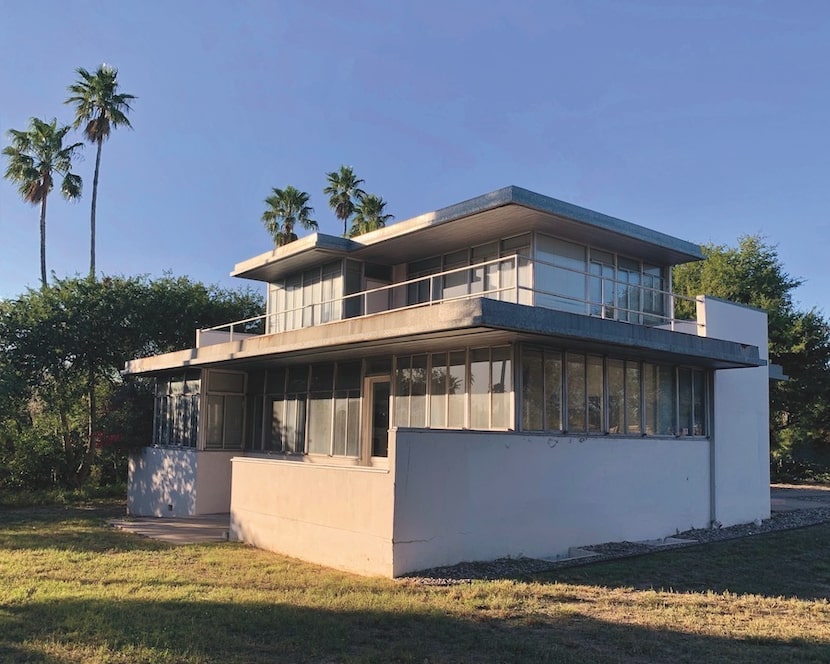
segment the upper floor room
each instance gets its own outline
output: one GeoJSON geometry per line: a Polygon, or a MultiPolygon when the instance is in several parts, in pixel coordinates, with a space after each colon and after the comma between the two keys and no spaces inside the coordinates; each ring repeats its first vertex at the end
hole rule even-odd
{"type": "Polygon", "coordinates": [[[671,266],[704,258],[698,245],[644,227],[512,186],[351,239],[316,233],[237,264],[231,275],[265,282],[269,285],[264,333],[275,333],[398,309],[476,297],[482,297],[649,326],[673,326],[676,299],[671,290],[671,266]]]}

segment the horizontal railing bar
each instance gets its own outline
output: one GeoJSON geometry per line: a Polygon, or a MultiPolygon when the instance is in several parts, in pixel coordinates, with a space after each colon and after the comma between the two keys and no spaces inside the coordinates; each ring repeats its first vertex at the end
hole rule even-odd
{"type": "Polygon", "coordinates": [[[231,341],[237,327],[263,321],[267,328],[268,321],[298,317],[301,324],[288,329],[301,329],[304,316],[310,312],[312,319],[311,326],[343,320],[343,308],[346,303],[359,302],[361,313],[357,317],[366,315],[368,300],[371,296],[385,293],[390,294],[415,285],[428,284],[428,293],[424,301],[401,305],[388,304],[386,308],[371,312],[396,311],[460,300],[510,293],[516,294],[511,300],[519,302],[519,292],[526,292],[584,305],[588,316],[599,316],[591,312],[592,307],[602,309],[602,317],[629,322],[628,318],[656,319],[672,325],[682,320],[662,313],[622,306],[615,298],[621,295],[633,294],[639,302],[655,297],[670,298],[672,303],[679,301],[695,302],[695,298],[639,283],[631,283],[613,278],[517,254],[513,254],[381,286],[296,307],[202,329],[201,333],[229,331],[231,341]],[[556,271],[570,273],[587,279],[585,283],[586,291],[594,284],[600,285],[600,300],[592,299],[590,293],[584,298],[561,292],[547,290],[520,283],[520,269],[533,266],[549,268],[556,271]],[[474,281],[468,276],[465,284],[454,284],[449,288],[468,287],[490,276],[497,277],[510,276],[513,284],[443,297],[444,278],[463,273],[470,275],[496,265],[508,264],[509,273],[500,272],[490,275],[483,273],[478,281],[474,281]],[[324,308],[332,318],[326,321],[316,321],[324,308]],[[611,310],[613,315],[605,317],[605,310],[611,310]],[[608,286],[612,297],[608,301],[608,286]]]}

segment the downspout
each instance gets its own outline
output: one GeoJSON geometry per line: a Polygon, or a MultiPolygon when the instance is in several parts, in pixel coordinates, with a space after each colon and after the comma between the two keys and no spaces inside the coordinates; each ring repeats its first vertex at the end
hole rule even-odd
{"type": "Polygon", "coordinates": [[[721,525],[717,518],[717,513],[716,458],[716,448],[715,405],[715,372],[714,370],[709,373],[707,401],[707,414],[711,423],[709,439],[709,491],[710,495],[709,524],[709,528],[716,528],[721,525]]]}

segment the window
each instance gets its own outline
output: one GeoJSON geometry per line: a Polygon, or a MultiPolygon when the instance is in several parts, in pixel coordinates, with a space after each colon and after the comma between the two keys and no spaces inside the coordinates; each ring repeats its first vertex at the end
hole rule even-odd
{"type": "Polygon", "coordinates": [[[340,299],[343,292],[342,262],[337,260],[279,280],[269,285],[268,312],[268,332],[277,332],[305,327],[340,319],[342,308],[340,299]]]}
{"type": "Polygon", "coordinates": [[[506,346],[437,353],[426,355],[398,356],[396,360],[394,408],[394,421],[397,426],[445,428],[504,429],[512,427],[512,382],[512,349],[506,346]]]}
{"type": "Polygon", "coordinates": [[[585,313],[586,288],[585,283],[586,261],[586,247],[541,234],[537,236],[536,249],[535,285],[536,293],[536,305],[576,313],[585,313]]]}
{"type": "Polygon", "coordinates": [[[668,302],[663,290],[665,286],[664,268],[598,249],[537,233],[535,241],[535,304],[539,306],[630,322],[654,325],[665,322],[668,302]]]}
{"type": "Polygon", "coordinates": [[[463,428],[466,420],[466,397],[467,389],[466,366],[466,351],[456,351],[448,353],[447,408],[447,428],[463,428]]]}
{"type": "Polygon", "coordinates": [[[337,363],[336,368],[334,402],[334,429],[332,454],[336,456],[344,456],[355,457],[359,456],[360,440],[360,405],[361,361],[337,363]]]}
{"type": "Polygon", "coordinates": [[[586,406],[586,397],[585,355],[568,353],[566,367],[567,397],[567,422],[566,431],[587,431],[586,406]]]}
{"type": "Polygon", "coordinates": [[[648,435],[707,435],[707,372],[697,368],[681,367],[570,352],[527,345],[521,347],[521,424],[524,431],[566,431],[570,433],[603,433],[633,436],[648,435]]]}
{"type": "Polygon", "coordinates": [[[200,393],[201,383],[199,371],[191,371],[179,375],[157,379],[154,409],[154,445],[166,446],[196,447],[198,440],[198,426],[200,407],[200,393]]]}
{"type": "Polygon", "coordinates": [[[264,412],[266,423],[261,449],[286,453],[359,457],[361,361],[353,361],[275,368],[267,372],[264,398],[266,405],[264,412]]]}
{"type": "Polygon", "coordinates": [[[676,389],[676,372],[673,367],[648,363],[643,363],[643,369],[644,405],[646,426],[645,433],[649,435],[675,435],[677,425],[675,415],[677,406],[676,389]]]}
{"type": "Polygon", "coordinates": [[[531,234],[525,234],[413,262],[407,264],[407,279],[417,279],[441,272],[450,273],[433,279],[422,279],[407,286],[407,303],[411,305],[434,300],[466,297],[473,294],[481,294],[490,298],[532,305],[532,267],[527,259],[530,255],[531,234]],[[518,265],[518,285],[522,291],[517,291],[516,265],[518,265]],[[481,263],[489,263],[481,267],[474,267],[481,263]]]}
{"type": "Polygon", "coordinates": [[[683,436],[690,435],[706,435],[705,420],[705,378],[702,371],[689,368],[680,368],[678,372],[677,380],[678,388],[678,406],[679,412],[678,433],[683,436]]]}
{"type": "Polygon", "coordinates": [[[206,396],[205,449],[241,449],[243,445],[244,423],[244,404],[245,374],[210,370],[208,374],[208,383],[206,396]]]}
{"type": "Polygon", "coordinates": [[[312,365],[308,399],[308,429],[306,450],[310,454],[330,454],[332,445],[333,390],[334,370],[334,364],[312,365]]]}
{"type": "Polygon", "coordinates": [[[424,428],[426,424],[427,370],[427,355],[417,355],[413,356],[401,356],[396,359],[395,404],[395,423],[399,426],[424,428]]]}
{"type": "Polygon", "coordinates": [[[407,280],[417,280],[407,285],[407,304],[412,305],[440,298],[440,278],[432,279],[420,279],[427,276],[441,272],[442,258],[439,256],[410,263],[407,267],[407,280]]]}

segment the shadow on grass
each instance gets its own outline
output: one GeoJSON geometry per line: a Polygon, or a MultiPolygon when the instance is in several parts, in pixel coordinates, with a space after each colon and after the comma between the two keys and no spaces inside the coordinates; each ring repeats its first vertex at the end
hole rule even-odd
{"type": "Polygon", "coordinates": [[[830,560],[826,554],[830,549],[830,523],[814,526],[648,554],[643,556],[562,569],[530,577],[535,581],[585,584],[609,587],[662,590],[678,592],[707,592],[761,595],[768,597],[794,597],[804,600],[830,600],[830,560]]]}
{"type": "Polygon", "coordinates": [[[65,506],[20,508],[0,510],[0,547],[8,550],[39,549],[53,549],[95,553],[101,552],[168,549],[171,545],[142,537],[131,536],[106,526],[106,520],[115,517],[124,517],[124,505],[113,504],[101,506],[65,506]]]}
{"type": "Polygon", "coordinates": [[[691,662],[825,661],[830,655],[830,645],[770,639],[735,640],[607,622],[582,614],[548,617],[494,619],[488,618],[464,619],[434,611],[388,611],[319,609],[278,603],[148,602],[129,599],[111,601],[67,599],[62,601],[30,602],[0,610],[0,654],[4,661],[55,663],[69,661],[193,662],[570,662],[668,661],[691,662]]]}

